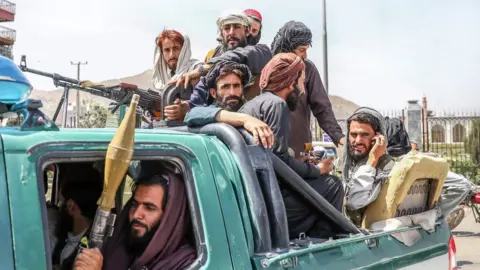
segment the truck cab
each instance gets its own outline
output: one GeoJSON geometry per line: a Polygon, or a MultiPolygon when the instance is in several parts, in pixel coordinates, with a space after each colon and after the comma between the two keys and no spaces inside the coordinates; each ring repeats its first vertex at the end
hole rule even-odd
{"type": "MultiPolygon", "coordinates": [[[[214,124],[195,129],[184,127],[152,129],[137,129],[135,137],[135,150],[133,160],[143,168],[155,167],[170,171],[182,178],[186,186],[192,221],[191,240],[197,251],[197,260],[188,269],[412,269],[430,266],[440,269],[447,269],[454,260],[454,246],[450,230],[443,219],[437,221],[432,232],[427,232],[418,226],[404,227],[391,231],[367,231],[354,226],[347,218],[302,184],[288,167],[269,152],[259,146],[250,144],[240,131],[226,124],[214,124]],[[296,239],[289,239],[285,211],[278,182],[294,186],[303,193],[312,207],[327,214],[344,232],[331,239],[313,239],[302,236],[296,239]],[[422,238],[409,247],[395,239],[392,235],[413,230],[418,231],[422,238]]],[[[49,220],[50,205],[58,203],[58,187],[62,178],[62,168],[74,163],[96,163],[104,161],[107,147],[116,129],[67,129],[35,131],[23,130],[17,127],[1,127],[0,161],[2,169],[0,173],[0,233],[3,240],[0,244],[0,269],[51,269],[51,244],[49,240],[49,229],[55,221],[49,220]],[[45,186],[46,176],[50,176],[51,184],[45,186]],[[49,194],[48,203],[45,194],[49,194]]],[[[129,196],[124,196],[129,190],[126,177],[117,194],[115,211],[119,213],[129,196]]]]}

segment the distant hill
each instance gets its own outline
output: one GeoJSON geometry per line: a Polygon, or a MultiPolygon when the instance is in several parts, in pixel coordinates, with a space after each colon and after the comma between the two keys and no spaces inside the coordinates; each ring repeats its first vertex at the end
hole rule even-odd
{"type": "MultiPolygon", "coordinates": [[[[50,117],[52,117],[63,93],[63,89],[59,89],[48,91],[34,89],[30,98],[42,100],[44,108],[41,110],[50,117]]],[[[118,84],[122,82],[134,84],[139,86],[139,88],[145,89],[152,88],[151,81],[153,70],[149,69],[144,72],[137,75],[122,78],[103,81],[102,83],[107,86],[118,84]]],[[[335,116],[339,119],[347,119],[359,106],[350,101],[338,96],[331,95],[330,98],[335,116]]],[[[80,97],[82,98],[95,100],[98,103],[107,106],[111,101],[111,100],[80,91],[80,97]]],[[[76,90],[70,90],[69,96],[69,100],[74,101],[76,97],[76,90]]]]}

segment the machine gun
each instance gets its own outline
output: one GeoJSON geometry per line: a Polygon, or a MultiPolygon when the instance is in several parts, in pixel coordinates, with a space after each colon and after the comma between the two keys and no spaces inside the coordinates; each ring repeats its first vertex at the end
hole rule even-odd
{"type": "MultiPolygon", "coordinates": [[[[64,91],[53,117],[53,122],[55,122],[58,115],[63,104],[68,98],[70,89],[74,89],[84,91],[94,95],[106,98],[114,101],[116,103],[108,109],[113,113],[122,105],[129,105],[133,95],[137,93],[140,97],[138,104],[143,110],[147,110],[155,114],[162,114],[162,99],[160,93],[149,89],[145,90],[139,88],[135,85],[126,83],[122,83],[112,86],[106,86],[93,83],[89,81],[81,81],[63,76],[55,73],[49,73],[28,68],[26,61],[26,55],[22,55],[19,67],[23,72],[27,72],[46,77],[52,78],[53,82],[56,87],[63,87],[64,91]]],[[[63,115],[63,126],[66,127],[67,113],[67,106],[64,106],[63,115]]]]}

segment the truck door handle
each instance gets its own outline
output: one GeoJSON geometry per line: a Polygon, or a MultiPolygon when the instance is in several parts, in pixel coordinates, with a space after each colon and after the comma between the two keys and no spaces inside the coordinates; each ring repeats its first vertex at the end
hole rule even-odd
{"type": "Polygon", "coordinates": [[[365,242],[368,248],[375,248],[379,246],[379,242],[378,238],[372,238],[365,240],[365,242]]]}
{"type": "MultiPolygon", "coordinates": [[[[282,259],[279,261],[278,262],[282,268],[296,268],[298,264],[298,259],[295,255],[295,257],[290,257],[282,259]]],[[[261,263],[262,267],[264,268],[268,268],[272,265],[271,264],[268,260],[270,258],[274,258],[271,256],[267,255],[267,258],[262,260],[261,263]]]]}
{"type": "Polygon", "coordinates": [[[284,268],[296,268],[298,263],[298,258],[296,257],[290,257],[292,258],[287,258],[280,261],[279,264],[284,268]]]}

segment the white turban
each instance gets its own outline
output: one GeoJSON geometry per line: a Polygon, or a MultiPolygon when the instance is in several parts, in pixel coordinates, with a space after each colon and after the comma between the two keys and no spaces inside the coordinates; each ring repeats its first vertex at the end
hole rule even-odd
{"type": "Polygon", "coordinates": [[[223,12],[217,20],[217,26],[220,30],[223,26],[223,25],[230,24],[240,24],[244,26],[249,27],[251,24],[249,18],[245,12],[241,10],[227,10],[223,12]]]}

